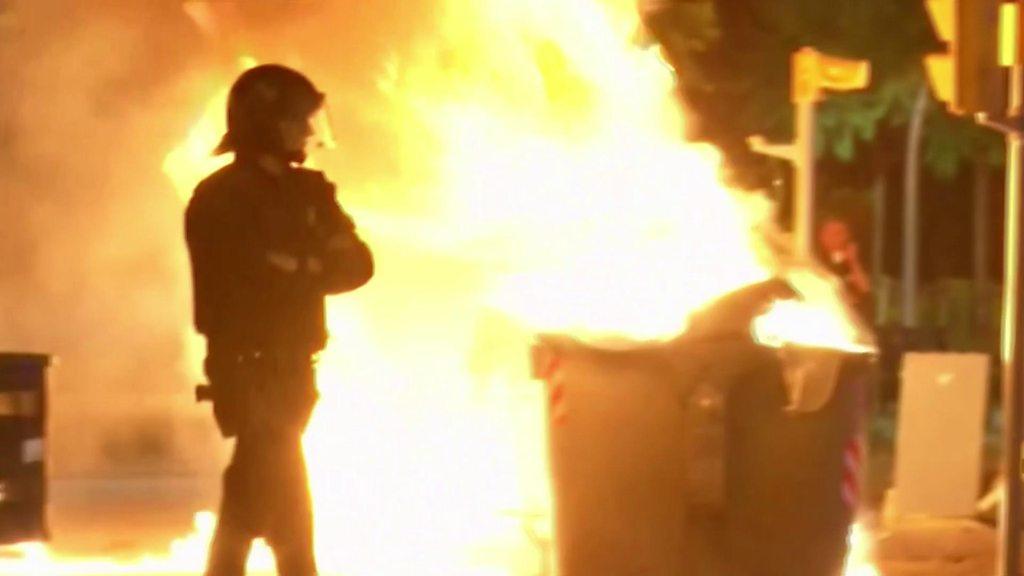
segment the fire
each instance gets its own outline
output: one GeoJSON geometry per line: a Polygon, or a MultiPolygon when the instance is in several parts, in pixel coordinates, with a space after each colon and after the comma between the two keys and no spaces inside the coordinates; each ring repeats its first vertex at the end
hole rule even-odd
{"type": "MultiPolygon", "coordinates": [[[[172,542],[167,553],[143,557],[131,562],[110,558],[97,558],[79,559],[54,556],[43,544],[34,543],[12,546],[7,549],[7,553],[0,555],[0,572],[6,576],[137,576],[141,574],[164,575],[194,574],[201,573],[205,566],[206,550],[213,532],[215,518],[210,512],[201,512],[195,516],[195,532],[172,542]]],[[[273,565],[270,550],[264,546],[255,546],[249,562],[250,571],[269,572],[273,565]]]]}
{"type": "MultiPolygon", "coordinates": [[[[318,554],[324,573],[362,576],[534,574],[548,561],[551,505],[547,484],[542,391],[528,379],[528,346],[535,331],[559,331],[590,340],[667,338],[684,331],[688,315],[720,294],[773,276],[774,264],[759,234],[772,223],[772,205],[762,197],[730,190],[720,181],[720,155],[712,147],[681,142],[684,119],[673,93],[673,75],[656,54],[630,44],[638,23],[634,0],[448,0],[439,36],[406,60],[393,60],[378,81],[379,97],[403,132],[398,157],[429,165],[436,181],[423,183],[415,193],[430,200],[417,206],[371,207],[345,202],[349,192],[365,189],[407,197],[381,183],[347,181],[343,161],[335,155],[316,158],[331,178],[347,183],[340,197],[377,253],[379,275],[366,289],[328,303],[332,343],[320,359],[321,402],[305,440],[317,514],[318,554]]],[[[174,544],[166,555],[131,562],[55,558],[36,545],[20,549],[24,557],[0,567],[4,574],[164,574],[202,569],[213,518],[204,512],[195,533],[174,544]]],[[[227,76],[183,144],[167,156],[163,167],[184,200],[199,179],[228,160],[209,156],[222,132],[227,76]]],[[[266,550],[253,556],[253,569],[270,569],[266,550]]],[[[339,135],[339,147],[356,146],[339,135]]]]}
{"type": "Polygon", "coordinates": [[[881,576],[879,571],[872,562],[872,553],[871,538],[869,533],[861,523],[852,525],[848,540],[849,552],[844,568],[844,576],[881,576]]]}
{"type": "Polygon", "coordinates": [[[763,345],[775,347],[790,345],[835,349],[857,354],[874,352],[876,348],[869,331],[861,326],[858,321],[845,310],[845,305],[839,295],[835,280],[827,275],[813,270],[794,269],[785,274],[788,280],[800,296],[801,300],[783,300],[773,303],[768,311],[754,321],[753,331],[755,338],[763,345]]]}
{"type": "MultiPolygon", "coordinates": [[[[223,134],[225,125],[224,119],[229,89],[226,85],[220,89],[208,102],[200,120],[192,128],[182,145],[172,151],[165,157],[162,168],[183,200],[187,200],[196,184],[204,177],[227,164],[231,158],[227,156],[214,156],[210,153],[223,134]]],[[[238,61],[240,69],[244,70],[256,66],[258,62],[252,56],[241,56],[238,61]]]]}

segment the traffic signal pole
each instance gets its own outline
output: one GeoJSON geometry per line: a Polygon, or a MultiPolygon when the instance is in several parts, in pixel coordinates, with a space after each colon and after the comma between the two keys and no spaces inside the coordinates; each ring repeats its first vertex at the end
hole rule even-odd
{"type": "MultiPolygon", "coordinates": [[[[1021,524],[1022,466],[1022,415],[1024,396],[1024,318],[1021,305],[1024,300],[1024,283],[1021,276],[1023,267],[1021,243],[1024,220],[1022,212],[1022,178],[1024,166],[1024,138],[1019,121],[1024,98],[1024,68],[1018,63],[1011,67],[1009,94],[1009,116],[1016,119],[1015,126],[1005,126],[1007,153],[1005,207],[1006,217],[1003,301],[1002,345],[1001,352],[1004,421],[1003,425],[1004,467],[1007,479],[1000,516],[998,576],[1021,576],[1021,524]]],[[[982,122],[991,125],[983,116],[982,122]]]]}
{"type": "Polygon", "coordinates": [[[795,138],[792,144],[769,144],[760,136],[748,137],[748,144],[754,152],[769,156],[787,160],[792,164],[794,179],[792,217],[793,251],[796,256],[803,259],[812,258],[814,250],[815,187],[815,137],[816,101],[797,101],[795,105],[795,138]]]}
{"type": "Polygon", "coordinates": [[[1003,466],[1006,478],[999,523],[998,576],[1021,576],[1022,487],[1024,487],[1024,462],[1022,458],[1022,442],[1024,438],[1024,339],[1024,277],[1024,251],[1021,246],[1024,235],[1024,181],[1024,127],[1021,123],[1021,114],[1024,103],[1024,66],[1015,63],[1010,70],[1009,87],[1008,118],[1001,120],[991,120],[985,112],[975,115],[979,124],[999,130],[1006,135],[1005,233],[1003,299],[1001,334],[1001,360],[1003,427],[1003,466]]]}
{"type": "Polygon", "coordinates": [[[803,259],[811,259],[814,253],[816,110],[817,104],[824,99],[826,90],[839,91],[848,91],[866,88],[870,79],[870,65],[867,61],[843,59],[821,53],[810,47],[804,47],[792,54],[791,65],[791,100],[795,107],[794,142],[786,144],[770,144],[761,136],[751,136],[746,140],[753,152],[790,161],[794,170],[793,216],[792,225],[794,255],[803,259]]]}
{"type": "Polygon", "coordinates": [[[796,104],[796,132],[794,165],[795,169],[795,194],[793,210],[793,225],[796,255],[803,258],[810,258],[814,252],[815,182],[815,128],[816,104],[812,101],[803,101],[796,104]]]}
{"type": "Polygon", "coordinates": [[[1024,438],[1024,251],[1021,246],[1024,235],[1024,125],[1024,45],[1021,41],[1024,34],[1024,10],[1019,1],[1001,5],[999,41],[1000,45],[999,63],[1009,70],[1005,118],[992,120],[986,112],[976,113],[975,118],[979,124],[1004,132],[1006,140],[1005,229],[1003,301],[1001,333],[1001,360],[1003,427],[1003,467],[1006,477],[1004,492],[1000,513],[997,567],[997,576],[1021,576],[1022,489],[1024,485],[1024,462],[1022,458],[1022,442],[1024,438]]]}
{"type": "Polygon", "coordinates": [[[973,113],[978,124],[998,130],[1006,136],[1005,236],[1003,298],[1000,358],[1001,362],[1003,426],[1003,468],[1006,478],[1000,514],[997,576],[1021,576],[1022,487],[1024,483],[1022,456],[1024,397],[1024,255],[1021,245],[1024,223],[1022,180],[1024,176],[1024,125],[1021,120],[1024,104],[1024,11],[1021,0],[1006,3],[1002,0],[924,0],[938,37],[949,45],[946,52],[925,57],[925,62],[931,84],[937,97],[955,114],[973,113]],[[1007,92],[1001,89],[1008,82],[1007,92]]]}

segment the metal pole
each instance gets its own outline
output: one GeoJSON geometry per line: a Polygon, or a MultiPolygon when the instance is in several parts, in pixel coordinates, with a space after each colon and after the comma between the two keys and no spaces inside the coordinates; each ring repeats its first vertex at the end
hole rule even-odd
{"type": "Polygon", "coordinates": [[[972,333],[987,338],[991,324],[990,311],[989,246],[990,201],[989,168],[985,162],[979,161],[974,163],[973,220],[973,251],[975,288],[972,324],[972,333]]]}
{"type": "Polygon", "coordinates": [[[924,119],[929,100],[928,86],[921,86],[918,91],[908,132],[906,152],[904,182],[904,218],[902,284],[902,323],[905,328],[913,328],[917,326],[917,304],[920,232],[919,227],[919,193],[920,150],[924,119]]]}
{"type": "MultiPolygon", "coordinates": [[[[1021,239],[1022,227],[1021,184],[1024,143],[1020,129],[1007,131],[1005,268],[1003,303],[1002,346],[1001,354],[1003,389],[1003,426],[1004,468],[1006,476],[1006,485],[1000,519],[999,576],[1020,576],[1021,487],[1022,393],[1024,370],[1024,352],[1021,345],[1024,322],[1021,316],[1022,289],[1024,285],[1021,281],[1022,260],[1021,239]]],[[[1024,70],[1020,64],[1011,67],[1009,117],[1019,118],[1024,100],[1024,70]]]]}
{"type": "Polygon", "coordinates": [[[872,190],[873,218],[872,233],[873,237],[872,246],[872,282],[874,286],[875,302],[875,316],[874,321],[879,325],[883,325],[887,310],[887,298],[883,285],[885,253],[885,242],[886,238],[885,231],[887,207],[887,195],[888,189],[885,174],[882,170],[876,177],[872,190]]]}
{"type": "Polygon", "coordinates": [[[796,253],[799,257],[808,258],[813,256],[814,248],[815,180],[815,101],[800,101],[796,107],[796,154],[794,162],[796,185],[795,190],[793,227],[796,253]]]}

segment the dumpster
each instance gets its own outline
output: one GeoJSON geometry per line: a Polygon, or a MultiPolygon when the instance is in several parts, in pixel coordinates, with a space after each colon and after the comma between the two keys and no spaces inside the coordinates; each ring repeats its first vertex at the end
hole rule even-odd
{"type": "Polygon", "coordinates": [[[48,535],[46,516],[46,455],[47,372],[51,359],[46,355],[0,353],[0,544],[5,544],[46,539],[48,535]]]}
{"type": "Polygon", "coordinates": [[[789,292],[784,282],[769,282],[723,297],[694,319],[684,335],[670,342],[615,349],[596,347],[562,336],[540,336],[533,352],[534,375],[545,381],[549,392],[549,439],[553,489],[556,557],[560,576],[630,575],[749,576],[835,576],[841,572],[858,491],[856,464],[863,396],[863,382],[871,358],[832,350],[768,348],[752,338],[751,323],[767,302],[789,292]]]}

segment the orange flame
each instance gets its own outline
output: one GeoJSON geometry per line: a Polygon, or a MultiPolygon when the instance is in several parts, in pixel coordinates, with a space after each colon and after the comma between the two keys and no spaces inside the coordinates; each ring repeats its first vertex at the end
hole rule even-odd
{"type": "Polygon", "coordinates": [[[848,540],[849,551],[844,568],[844,576],[880,576],[880,572],[873,563],[873,550],[870,533],[860,523],[852,525],[848,540]]]}

